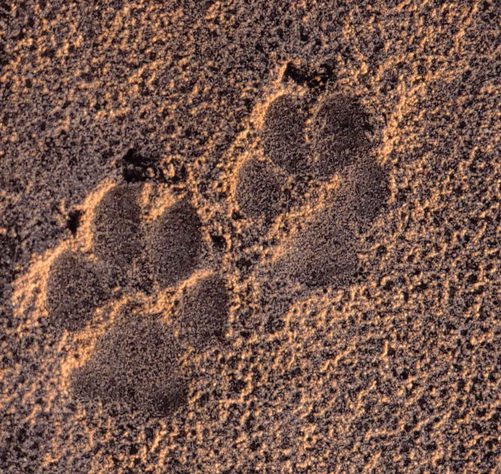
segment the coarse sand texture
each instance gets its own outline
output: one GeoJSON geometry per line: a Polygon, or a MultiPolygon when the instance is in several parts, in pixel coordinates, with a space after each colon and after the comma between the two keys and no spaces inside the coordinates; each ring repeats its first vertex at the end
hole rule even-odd
{"type": "Polygon", "coordinates": [[[500,359],[499,316],[500,90],[499,5],[494,1],[377,1],[111,0],[79,2],[58,0],[0,1],[0,474],[110,473],[211,474],[291,473],[495,473],[499,471],[500,359]]]}

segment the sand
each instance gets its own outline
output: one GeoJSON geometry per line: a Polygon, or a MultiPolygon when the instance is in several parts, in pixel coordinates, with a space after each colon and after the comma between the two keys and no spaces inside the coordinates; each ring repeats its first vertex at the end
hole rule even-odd
{"type": "Polygon", "coordinates": [[[499,468],[499,81],[499,14],[494,1],[447,2],[191,1],[29,1],[4,1],[0,6],[0,473],[16,473],[489,473],[499,468]]]}

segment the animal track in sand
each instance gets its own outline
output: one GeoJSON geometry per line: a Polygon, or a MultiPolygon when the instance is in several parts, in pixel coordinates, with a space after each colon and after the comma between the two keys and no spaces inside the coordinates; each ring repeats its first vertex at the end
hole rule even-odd
{"type": "Polygon", "coordinates": [[[229,304],[225,281],[221,276],[205,273],[191,284],[179,304],[179,310],[167,318],[160,314],[151,314],[141,309],[141,298],[152,300],[168,288],[175,292],[176,287],[192,276],[197,268],[202,250],[201,223],[194,208],[186,198],[172,204],[150,224],[141,218],[141,208],[138,201],[139,189],[136,185],[115,185],[102,198],[95,208],[91,227],[94,254],[101,265],[96,265],[82,255],[69,250],[59,256],[51,266],[47,289],[47,309],[55,325],[70,331],[82,330],[91,319],[96,308],[113,297],[111,286],[117,284],[113,275],[101,274],[99,268],[117,267],[130,279],[133,271],[131,266],[134,261],[144,263],[153,274],[155,282],[153,295],[138,295],[135,309],[128,306],[119,312],[109,328],[97,341],[89,359],[72,373],[71,385],[75,394],[82,399],[98,399],[105,403],[120,402],[154,415],[166,416],[186,401],[188,381],[181,373],[180,358],[186,349],[197,351],[203,350],[209,342],[223,339],[229,304]],[[111,278],[110,286],[104,285],[111,278]]]}
{"type": "MultiPolygon", "coordinates": [[[[133,288],[132,304],[121,309],[96,343],[89,358],[71,375],[71,385],[78,398],[98,399],[105,403],[120,402],[151,414],[165,416],[186,402],[189,381],[183,373],[181,359],[186,350],[202,352],[213,342],[223,341],[230,305],[230,293],[221,272],[210,270],[204,259],[205,246],[202,236],[202,223],[195,208],[186,195],[170,205],[151,221],[142,217],[143,211],[139,200],[142,188],[140,174],[129,175],[123,184],[112,186],[95,206],[91,226],[94,260],[68,249],[56,259],[51,268],[47,288],[47,309],[55,324],[69,331],[78,332],[90,322],[96,309],[121,294],[118,289],[149,274],[152,280],[133,288]],[[152,312],[151,307],[165,292],[180,295],[180,301],[165,314],[152,312]]],[[[268,225],[281,216],[286,222],[293,204],[286,183],[297,183],[309,175],[314,188],[320,189],[336,174],[340,182],[319,205],[299,211],[302,222],[283,244],[283,251],[273,265],[274,276],[291,280],[310,289],[346,286],[358,272],[357,235],[369,226],[383,209],[389,196],[387,171],[372,158],[368,116],[357,99],[335,93],[310,102],[301,97],[286,94],[274,99],[265,111],[260,137],[264,156],[248,158],[234,171],[235,203],[249,221],[268,225]]]]}
{"type": "Polygon", "coordinates": [[[214,337],[222,339],[224,335],[224,331],[226,316],[228,312],[228,296],[224,280],[215,274],[198,280],[196,284],[189,288],[187,293],[181,302],[177,312],[173,316],[180,333],[181,339],[189,341],[192,346],[198,349],[202,350],[209,344],[214,337]]]}
{"type": "Polygon", "coordinates": [[[318,101],[308,104],[306,99],[285,94],[274,99],[265,111],[261,134],[261,142],[265,160],[250,158],[242,164],[237,174],[235,194],[240,210],[251,220],[259,216],[276,217],[280,214],[280,204],[284,178],[274,169],[274,165],[280,168],[293,179],[298,179],[298,171],[313,175],[314,186],[319,187],[334,175],[338,174],[341,182],[318,213],[311,213],[310,209],[305,210],[301,230],[287,242],[285,254],[276,264],[276,274],[290,278],[309,287],[341,286],[348,283],[358,270],[357,245],[357,233],[369,227],[384,207],[389,196],[387,171],[370,156],[369,117],[356,98],[336,93],[322,97],[318,101]]]}

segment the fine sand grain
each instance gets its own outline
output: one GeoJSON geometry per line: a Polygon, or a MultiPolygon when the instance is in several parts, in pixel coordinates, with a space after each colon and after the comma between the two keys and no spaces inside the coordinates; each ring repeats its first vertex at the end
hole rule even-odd
{"type": "Polygon", "coordinates": [[[499,303],[500,97],[499,3],[492,1],[336,1],[88,0],[8,0],[0,3],[0,473],[209,473],[494,473],[499,471],[500,349],[499,303]]]}

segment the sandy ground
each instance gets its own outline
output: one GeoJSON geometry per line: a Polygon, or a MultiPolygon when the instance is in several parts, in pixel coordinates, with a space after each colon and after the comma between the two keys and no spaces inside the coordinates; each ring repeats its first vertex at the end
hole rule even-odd
{"type": "Polygon", "coordinates": [[[12,1],[0,2],[0,473],[21,473],[489,473],[499,468],[499,183],[500,91],[499,10],[494,1],[281,2],[277,1],[12,1]]]}

